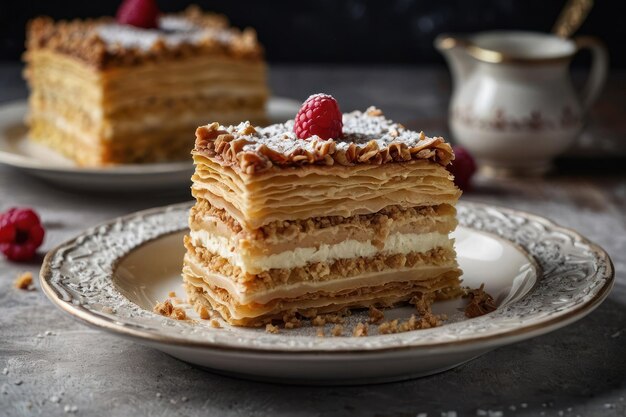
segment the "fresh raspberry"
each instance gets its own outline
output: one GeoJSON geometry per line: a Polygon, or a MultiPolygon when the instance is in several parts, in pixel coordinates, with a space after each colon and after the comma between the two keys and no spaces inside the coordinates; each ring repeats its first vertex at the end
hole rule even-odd
{"type": "Polygon", "coordinates": [[[124,0],[117,11],[116,17],[117,23],[124,24],[146,29],[157,28],[158,26],[158,19],[160,12],[156,3],[155,0],[124,0]]]}
{"type": "Polygon", "coordinates": [[[342,136],[342,115],[337,102],[332,96],[324,94],[316,94],[310,96],[303,104],[296,116],[295,120],[294,131],[299,139],[306,139],[315,135],[322,139],[339,138],[342,136]]]}
{"type": "Polygon", "coordinates": [[[455,156],[455,158],[447,168],[454,176],[454,183],[462,190],[467,192],[470,188],[471,179],[477,169],[475,161],[468,151],[464,147],[456,146],[452,148],[455,156]]]}
{"type": "Polygon", "coordinates": [[[40,221],[39,217],[32,209],[24,209],[12,208],[0,215],[0,250],[10,261],[26,261],[33,258],[37,249],[42,243],[45,233],[40,221]]]}

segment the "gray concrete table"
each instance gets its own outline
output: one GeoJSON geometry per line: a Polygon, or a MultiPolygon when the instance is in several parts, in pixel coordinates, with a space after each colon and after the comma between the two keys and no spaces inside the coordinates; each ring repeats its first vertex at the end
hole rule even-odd
{"type": "MultiPolygon", "coordinates": [[[[474,191],[462,197],[531,211],[574,228],[605,248],[612,255],[617,272],[616,287],[606,302],[588,317],[558,332],[499,349],[451,371],[425,378],[387,385],[348,387],[302,387],[256,383],[212,374],[145,347],[81,325],[53,307],[38,288],[31,292],[18,291],[11,286],[19,271],[39,272],[41,257],[29,264],[16,264],[0,259],[0,372],[0,404],[0,416],[58,415],[131,416],[138,415],[180,416],[389,416],[444,415],[541,416],[625,416],[626,410],[626,176],[621,160],[585,162],[586,170],[577,169],[577,161],[563,163],[561,171],[542,180],[477,181],[474,191]]],[[[325,91],[337,96],[344,110],[376,104],[393,118],[434,134],[446,134],[445,117],[449,88],[448,74],[441,69],[309,67],[274,67],[270,76],[274,94],[301,99],[314,92],[325,91]]],[[[186,189],[177,194],[136,195],[88,194],[59,189],[8,169],[0,167],[0,211],[13,206],[32,206],[42,215],[47,232],[41,254],[88,227],[102,221],[141,209],[188,200],[186,189]]],[[[606,101],[620,101],[621,113],[612,126],[602,122],[605,113],[595,111],[590,124],[618,136],[624,131],[625,74],[614,74],[599,109],[611,107],[606,101]]],[[[26,97],[17,65],[0,65],[0,102],[26,97]]]]}

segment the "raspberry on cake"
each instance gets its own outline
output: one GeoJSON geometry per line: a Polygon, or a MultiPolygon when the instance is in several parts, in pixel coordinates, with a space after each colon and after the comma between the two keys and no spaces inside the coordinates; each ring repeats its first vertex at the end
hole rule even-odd
{"type": "Polygon", "coordinates": [[[308,138],[314,135],[322,139],[329,139],[342,136],[342,115],[335,99],[331,96],[324,94],[316,94],[309,97],[302,106],[295,118],[294,132],[298,138],[308,138]]]}
{"type": "Polygon", "coordinates": [[[265,121],[265,104],[268,94],[266,83],[266,68],[261,47],[252,29],[239,30],[231,27],[224,16],[203,12],[196,6],[178,14],[160,14],[153,0],[127,0],[121,6],[116,19],[108,18],[56,22],[46,17],[36,18],[28,24],[25,77],[31,89],[28,122],[32,139],[55,149],[85,166],[162,161],[187,158],[192,145],[188,132],[210,119],[232,124],[247,119],[259,124],[265,121]]]}
{"type": "MultiPolygon", "coordinates": [[[[431,303],[433,299],[460,295],[460,274],[450,233],[457,225],[454,206],[461,194],[446,167],[453,158],[452,148],[440,137],[431,138],[386,119],[380,110],[370,109],[343,114],[337,136],[326,139],[315,136],[302,137],[298,125],[304,122],[318,123],[300,118],[260,129],[247,122],[232,127],[213,123],[197,128],[195,148],[192,153],[196,168],[193,180],[192,192],[197,201],[190,214],[183,275],[190,302],[216,310],[230,324],[244,326],[262,326],[275,320],[288,321],[294,314],[309,318],[350,308],[384,307],[406,302],[417,296],[431,303]]],[[[321,96],[312,96],[303,107],[313,106],[307,114],[315,119],[314,103],[321,96]]],[[[324,109],[338,108],[332,97],[324,96],[324,109]]],[[[320,121],[320,126],[338,126],[331,118],[320,121]]]]}

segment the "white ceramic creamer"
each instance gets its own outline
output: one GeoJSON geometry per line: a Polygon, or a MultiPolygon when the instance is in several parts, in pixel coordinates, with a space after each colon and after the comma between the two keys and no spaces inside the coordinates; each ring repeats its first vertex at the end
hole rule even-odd
{"type": "Polygon", "coordinates": [[[465,36],[439,35],[434,44],[446,58],[452,71],[453,91],[449,112],[450,127],[456,142],[467,148],[487,172],[508,174],[542,174],[550,168],[551,160],[569,147],[582,129],[585,114],[599,93],[605,81],[608,65],[607,52],[599,41],[588,37],[565,39],[550,34],[510,31],[492,31],[465,36]],[[574,55],[583,48],[590,48],[593,58],[591,72],[585,88],[580,94],[574,90],[569,74],[569,65],[574,55]]]}

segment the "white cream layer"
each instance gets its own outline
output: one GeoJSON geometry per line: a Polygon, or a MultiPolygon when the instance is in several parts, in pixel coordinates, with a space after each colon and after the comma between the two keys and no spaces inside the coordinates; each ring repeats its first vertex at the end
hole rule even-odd
{"type": "Polygon", "coordinates": [[[190,233],[191,240],[195,246],[201,246],[214,253],[228,260],[232,265],[240,267],[246,273],[256,273],[273,269],[289,269],[306,265],[315,262],[331,262],[341,259],[348,259],[360,257],[372,257],[379,253],[390,254],[407,254],[412,252],[423,253],[439,247],[451,248],[452,241],[447,234],[434,232],[418,234],[414,233],[400,233],[390,234],[384,242],[384,247],[381,251],[369,240],[365,241],[347,240],[337,244],[322,244],[317,247],[300,247],[272,255],[255,257],[242,256],[226,237],[211,234],[203,230],[197,230],[190,233]]]}

